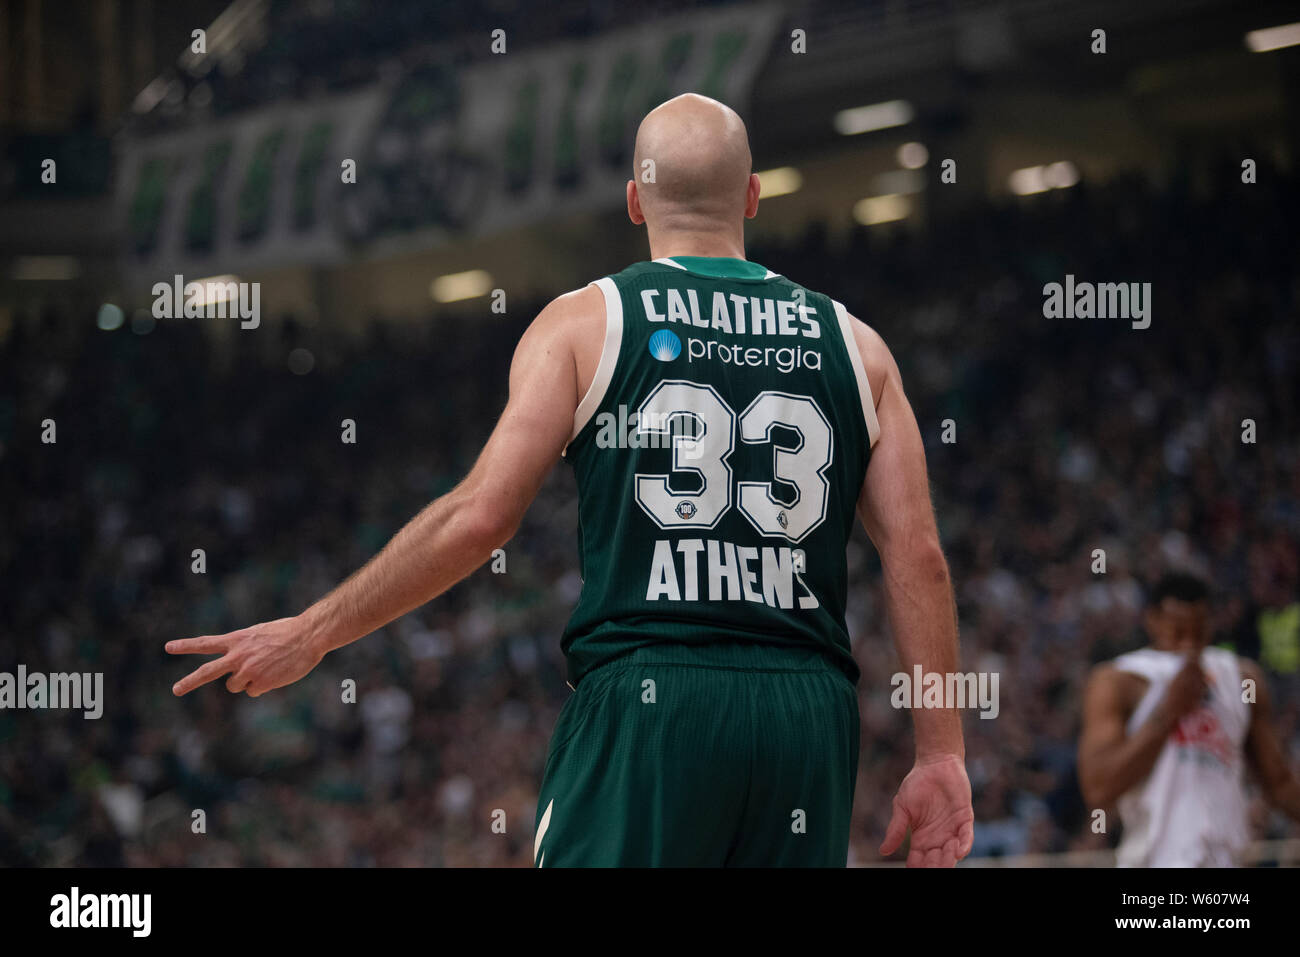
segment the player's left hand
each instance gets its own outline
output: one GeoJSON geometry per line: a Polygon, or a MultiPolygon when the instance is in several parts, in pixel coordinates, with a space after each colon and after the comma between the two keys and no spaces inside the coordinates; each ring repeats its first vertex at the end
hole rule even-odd
{"type": "Polygon", "coordinates": [[[880,852],[885,857],[900,848],[909,828],[912,835],[907,861],[907,867],[952,867],[969,853],[973,842],[973,814],[970,783],[961,756],[951,754],[928,759],[919,759],[902,783],[893,802],[893,812],[880,852]]]}
{"type": "Polygon", "coordinates": [[[263,623],[225,634],[173,640],[166,643],[165,650],[170,654],[218,654],[222,657],[207,662],[176,683],[172,688],[174,695],[181,696],[224,675],[230,675],[225,687],[233,693],[246,692],[252,697],[295,682],[311,671],[324,656],[324,652],[313,639],[310,628],[302,615],[263,623]]]}

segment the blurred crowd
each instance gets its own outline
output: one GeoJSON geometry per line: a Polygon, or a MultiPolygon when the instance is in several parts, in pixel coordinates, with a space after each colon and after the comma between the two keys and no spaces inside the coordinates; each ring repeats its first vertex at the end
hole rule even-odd
{"type": "MultiPolygon", "coordinates": [[[[307,680],[255,700],[228,694],[220,681],[177,701],[169,688],[198,661],[165,656],[162,643],[297,613],[371,556],[406,519],[465,474],[504,403],[510,349],[534,311],[515,308],[490,329],[445,313],[424,322],[370,324],[360,341],[292,321],[222,340],[193,323],[129,323],[113,331],[96,330],[93,315],[17,315],[0,341],[0,670],[104,672],[105,716],[89,722],[78,712],[0,711],[0,864],[163,865],[530,865],[535,803],[550,731],[568,693],[557,640],[576,596],[576,487],[566,465],[557,466],[506,552],[504,571],[485,566],[442,598],[328,657],[307,680]],[[295,375],[286,356],[307,347],[315,367],[295,375]],[[342,420],[355,420],[356,444],[340,441],[342,420]],[[57,443],[40,442],[44,419],[55,420],[57,443]]],[[[1296,181],[1268,168],[1249,186],[1227,165],[1155,185],[1136,178],[1065,190],[940,218],[924,227],[859,229],[844,244],[819,231],[787,245],[750,249],[750,258],[840,300],[881,333],[896,355],[927,444],[937,514],[958,597],[964,668],[1000,674],[999,717],[965,721],[979,856],[1109,847],[1117,835],[1091,833],[1073,769],[1082,687],[1091,665],[1139,645],[1143,586],[1169,567],[1200,571],[1214,588],[1216,640],[1262,662],[1271,685],[1281,741],[1300,765],[1300,340],[1296,181]],[[1043,284],[1076,280],[1152,283],[1152,323],[1043,317],[1043,284]]],[[[862,747],[850,862],[876,862],[893,794],[911,764],[910,716],[889,706],[894,659],[875,552],[860,530],[851,546],[849,627],[861,668],[862,747]]],[[[1253,816],[1257,836],[1288,834],[1286,822],[1259,806],[1253,816]]]]}

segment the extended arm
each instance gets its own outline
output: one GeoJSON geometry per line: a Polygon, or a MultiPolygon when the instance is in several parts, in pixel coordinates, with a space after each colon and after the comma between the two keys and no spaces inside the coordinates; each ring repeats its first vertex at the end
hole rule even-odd
{"type": "Polygon", "coordinates": [[[509,403],[471,472],[455,489],[432,502],[395,535],[382,551],[335,589],[298,616],[265,623],[223,635],[170,641],[165,648],[171,654],[221,654],[176,683],[173,690],[178,696],[228,673],[227,689],[256,696],[302,678],[329,651],[352,642],[439,595],[479,567],[515,533],[523,515],[568,441],[579,397],[576,368],[570,340],[573,317],[595,307],[596,290],[589,288],[556,299],[538,316],[521,339],[511,365],[509,403]]]}

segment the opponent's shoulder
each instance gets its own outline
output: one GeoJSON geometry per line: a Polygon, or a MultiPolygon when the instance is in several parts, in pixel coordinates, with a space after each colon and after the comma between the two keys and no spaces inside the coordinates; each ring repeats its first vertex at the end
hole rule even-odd
{"type": "Polygon", "coordinates": [[[1091,701],[1098,705],[1110,704],[1129,709],[1149,684],[1150,679],[1127,668],[1121,658],[1100,662],[1089,670],[1084,689],[1085,701],[1091,701]]]}
{"type": "Polygon", "coordinates": [[[1119,675],[1123,674],[1113,661],[1100,662],[1090,667],[1085,678],[1085,688],[1091,688],[1098,687],[1113,683],[1119,675]]]}
{"type": "Polygon", "coordinates": [[[1170,675],[1172,666],[1176,671],[1177,663],[1176,659],[1168,654],[1148,646],[1143,646],[1119,654],[1095,666],[1094,670],[1106,668],[1121,677],[1136,678],[1144,682],[1170,675]]]}

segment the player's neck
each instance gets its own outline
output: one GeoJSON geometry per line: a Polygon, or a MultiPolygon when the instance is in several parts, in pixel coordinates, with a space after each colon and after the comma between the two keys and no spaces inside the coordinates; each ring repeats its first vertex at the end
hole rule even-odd
{"type": "Polygon", "coordinates": [[[743,236],[730,233],[694,232],[673,232],[651,233],[650,238],[651,259],[671,258],[677,256],[719,257],[745,259],[743,236]]]}

